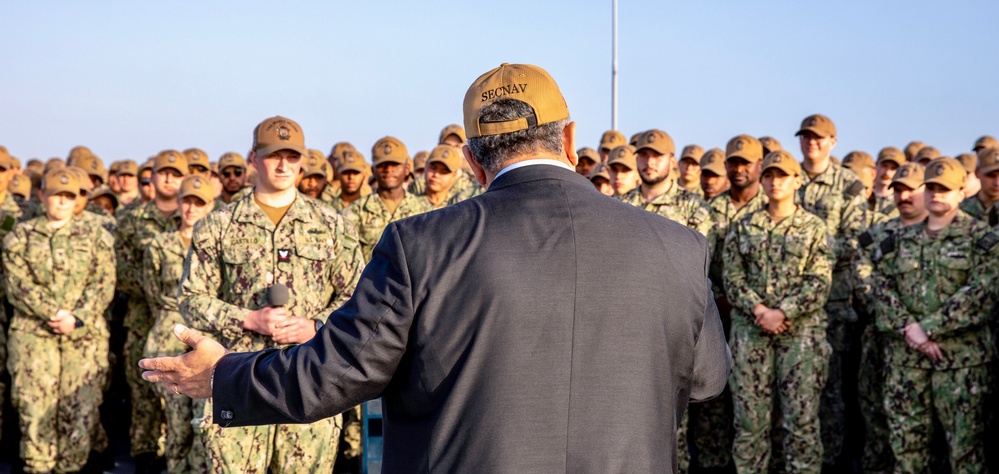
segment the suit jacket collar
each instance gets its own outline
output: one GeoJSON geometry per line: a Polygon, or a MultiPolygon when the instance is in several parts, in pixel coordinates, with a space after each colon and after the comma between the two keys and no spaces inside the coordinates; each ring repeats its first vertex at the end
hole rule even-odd
{"type": "Polygon", "coordinates": [[[497,179],[493,181],[486,192],[490,192],[496,190],[530,181],[552,179],[569,182],[579,185],[584,185],[593,188],[588,179],[577,173],[561,167],[549,165],[533,165],[515,169],[505,173],[497,179]]]}

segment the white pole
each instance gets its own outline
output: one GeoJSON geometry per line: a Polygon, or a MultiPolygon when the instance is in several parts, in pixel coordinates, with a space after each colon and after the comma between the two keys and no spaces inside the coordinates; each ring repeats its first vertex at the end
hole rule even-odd
{"type": "Polygon", "coordinates": [[[617,130],[618,118],[618,35],[617,31],[618,21],[618,0],[612,0],[613,8],[613,25],[612,29],[613,39],[612,74],[612,121],[611,130],[617,130]]]}

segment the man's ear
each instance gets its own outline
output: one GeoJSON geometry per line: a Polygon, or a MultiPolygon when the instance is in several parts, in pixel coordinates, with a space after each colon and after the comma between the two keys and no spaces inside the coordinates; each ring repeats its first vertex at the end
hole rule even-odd
{"type": "Polygon", "coordinates": [[[579,160],[576,150],[576,122],[569,122],[563,130],[562,144],[565,155],[571,166],[574,167],[578,164],[579,160]]]}
{"type": "Polygon", "coordinates": [[[474,174],[476,180],[480,185],[485,186],[486,184],[486,176],[484,168],[478,163],[471,153],[470,148],[466,145],[462,145],[462,152],[465,159],[469,164],[474,174]]]}

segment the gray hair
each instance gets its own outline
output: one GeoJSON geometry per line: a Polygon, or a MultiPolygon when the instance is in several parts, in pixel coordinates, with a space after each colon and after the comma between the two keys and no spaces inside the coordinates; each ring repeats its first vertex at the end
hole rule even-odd
{"type": "MultiPolygon", "coordinates": [[[[564,129],[569,122],[569,118],[509,133],[469,138],[467,144],[475,160],[489,173],[498,173],[508,161],[520,155],[531,153],[550,153],[557,156],[564,153],[562,139],[564,129]]],[[[515,99],[503,98],[483,108],[480,113],[480,122],[485,123],[504,122],[534,115],[534,109],[526,103],[515,99]]]]}

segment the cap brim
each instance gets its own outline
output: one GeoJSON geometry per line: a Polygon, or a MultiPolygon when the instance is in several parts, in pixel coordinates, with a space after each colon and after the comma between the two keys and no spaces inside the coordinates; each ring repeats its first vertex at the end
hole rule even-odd
{"type": "Polygon", "coordinates": [[[635,151],[636,153],[644,149],[649,149],[654,151],[657,153],[665,155],[665,154],[674,153],[674,151],[666,149],[663,147],[653,144],[648,144],[640,147],[637,147],[635,151]]]}
{"type": "Polygon", "coordinates": [[[725,158],[726,161],[731,158],[739,158],[745,160],[750,163],[755,163],[763,159],[761,157],[759,158],[746,156],[738,152],[727,155],[725,158]]]}
{"type": "Polygon", "coordinates": [[[452,173],[461,168],[461,164],[460,160],[454,167],[453,167],[448,164],[447,161],[439,159],[431,159],[426,163],[426,167],[429,167],[431,163],[437,162],[441,163],[452,173]]]}
{"type": "Polygon", "coordinates": [[[949,182],[941,176],[924,180],[923,184],[927,185],[930,184],[938,184],[952,191],[964,188],[964,183],[960,183],[959,185],[955,185],[955,183],[951,183],[949,182]]]}
{"type": "Polygon", "coordinates": [[[912,189],[916,189],[924,183],[916,179],[902,178],[904,179],[898,179],[894,180],[889,184],[889,188],[893,187],[897,184],[902,184],[912,189]]]}
{"type": "Polygon", "coordinates": [[[390,157],[386,157],[372,163],[374,167],[375,166],[384,163],[406,164],[409,161],[403,158],[390,157]]]}
{"type": "Polygon", "coordinates": [[[985,174],[989,173],[993,171],[999,170],[999,163],[998,163],[988,166],[981,167],[976,170],[976,173],[985,174]]]}
{"type": "Polygon", "coordinates": [[[701,169],[702,173],[707,171],[715,174],[718,176],[726,176],[727,172],[724,166],[715,166],[703,167],[702,165],[701,169]]]}
{"type": "Polygon", "coordinates": [[[782,171],[788,175],[800,175],[800,171],[786,165],[778,164],[771,164],[771,165],[763,167],[761,174],[769,169],[778,169],[782,171]]]}
{"type": "Polygon", "coordinates": [[[290,143],[288,144],[277,144],[264,147],[255,150],[257,155],[261,157],[265,157],[277,151],[283,150],[285,149],[297,152],[304,157],[307,156],[307,150],[304,146],[300,147],[290,143]]]}
{"type": "Polygon", "coordinates": [[[814,133],[820,137],[825,138],[832,136],[833,135],[825,135],[819,130],[815,128],[811,127],[807,127],[801,129],[795,133],[795,136],[799,136],[806,132],[810,132],[814,133]]]}

